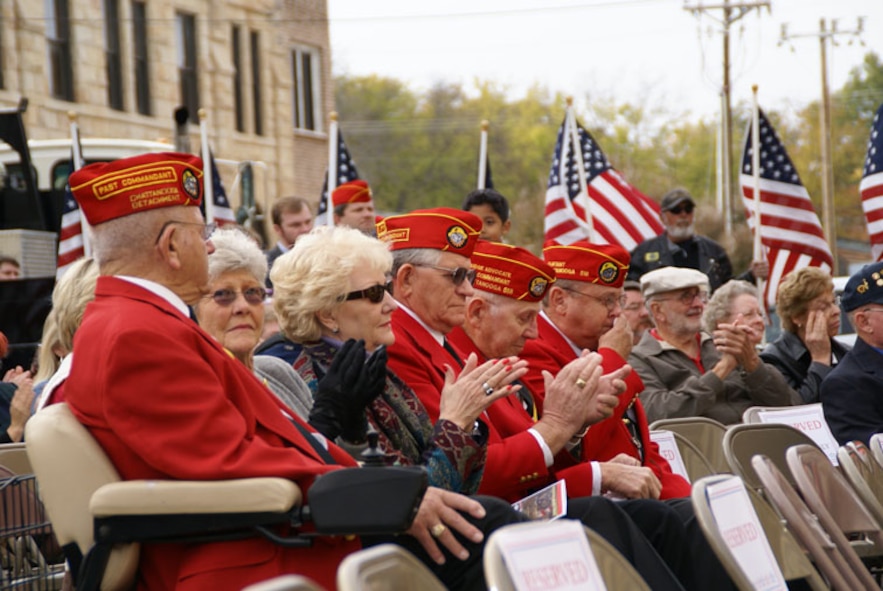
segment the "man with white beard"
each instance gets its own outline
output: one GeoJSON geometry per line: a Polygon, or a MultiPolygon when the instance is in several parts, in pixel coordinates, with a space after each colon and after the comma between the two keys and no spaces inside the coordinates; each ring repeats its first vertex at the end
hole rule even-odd
{"type": "MultiPolygon", "coordinates": [[[[627,279],[636,281],[647,272],[659,268],[668,266],[694,268],[708,275],[711,292],[733,278],[732,264],[726,252],[722,246],[710,238],[695,234],[694,223],[695,202],[689,193],[683,188],[675,188],[664,195],[660,204],[660,218],[666,230],[658,236],[644,241],[632,251],[630,265],[627,279]]],[[[764,261],[753,261],[749,270],[737,278],[754,284],[756,276],[766,280],[768,274],[768,263],[764,261]]]]}

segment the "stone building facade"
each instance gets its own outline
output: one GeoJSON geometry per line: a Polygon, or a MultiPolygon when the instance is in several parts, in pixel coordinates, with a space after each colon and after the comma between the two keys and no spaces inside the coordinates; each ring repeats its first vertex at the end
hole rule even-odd
{"type": "MultiPolygon", "coordinates": [[[[328,115],[333,109],[330,44],[326,0],[5,0],[0,3],[0,108],[14,108],[22,97],[29,99],[24,122],[30,139],[69,138],[69,112],[76,113],[82,138],[126,138],[175,142],[174,111],[182,105],[189,106],[190,122],[186,128],[192,151],[198,151],[200,139],[196,110],[205,109],[213,152],[218,159],[255,162],[255,199],[264,212],[281,195],[301,195],[318,203],[328,154],[327,139],[328,115]]],[[[236,169],[220,169],[234,208],[239,205],[239,195],[230,189],[236,169]]]]}

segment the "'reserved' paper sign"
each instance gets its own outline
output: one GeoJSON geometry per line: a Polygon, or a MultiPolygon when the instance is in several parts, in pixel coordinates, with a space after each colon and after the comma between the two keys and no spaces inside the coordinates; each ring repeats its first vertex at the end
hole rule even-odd
{"type": "Polygon", "coordinates": [[[573,520],[561,520],[540,527],[500,529],[496,534],[503,559],[517,591],[564,591],[607,590],[581,523],[573,520]]]}
{"type": "Polygon", "coordinates": [[[788,588],[744,485],[739,477],[734,476],[719,483],[707,487],[706,493],[710,509],[723,539],[730,550],[735,560],[750,579],[754,589],[758,591],[787,591],[788,588]]]}
{"type": "Polygon", "coordinates": [[[816,403],[773,410],[763,410],[758,412],[758,418],[761,423],[787,424],[801,431],[811,438],[821,449],[835,466],[838,465],[837,454],[838,445],[825,419],[821,403],[816,403]]]}
{"type": "Polygon", "coordinates": [[[656,430],[650,432],[650,440],[658,445],[660,455],[667,460],[673,473],[680,475],[690,483],[690,480],[682,457],[673,433],[665,430],[656,430]]]}

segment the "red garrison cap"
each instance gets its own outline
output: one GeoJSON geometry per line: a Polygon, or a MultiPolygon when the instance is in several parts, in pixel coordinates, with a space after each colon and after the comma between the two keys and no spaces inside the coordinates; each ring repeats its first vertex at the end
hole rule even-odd
{"type": "Polygon", "coordinates": [[[543,298],[548,288],[555,280],[555,272],[551,267],[527,250],[520,247],[483,240],[479,240],[471,258],[471,267],[476,270],[476,278],[473,285],[476,289],[505,296],[517,300],[537,302],[543,298]]]}
{"type": "Polygon", "coordinates": [[[142,211],[173,206],[199,206],[203,191],[203,164],[200,158],[191,154],[175,153],[150,153],[103,163],[90,164],[72,173],[69,179],[71,190],[90,224],[94,225],[142,211]]]}
{"type": "Polygon", "coordinates": [[[407,214],[388,216],[377,224],[377,238],[389,243],[392,251],[411,248],[427,248],[453,252],[467,257],[471,256],[482,226],[482,220],[474,214],[453,208],[437,208],[433,209],[416,210],[407,214]]]}
{"type": "Polygon", "coordinates": [[[554,241],[547,241],[543,250],[544,259],[555,271],[556,277],[562,280],[567,279],[613,287],[622,287],[629,267],[630,255],[625,249],[617,245],[605,245],[593,244],[583,240],[569,245],[561,245],[554,241]]]}
{"type": "Polygon", "coordinates": [[[334,207],[351,203],[364,202],[368,202],[372,200],[372,192],[366,181],[357,179],[340,185],[332,191],[332,202],[334,207]]]}

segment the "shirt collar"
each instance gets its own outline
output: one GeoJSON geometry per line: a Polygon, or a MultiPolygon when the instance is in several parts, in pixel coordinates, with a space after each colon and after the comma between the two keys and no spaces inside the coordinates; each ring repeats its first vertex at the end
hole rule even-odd
{"type": "Polygon", "coordinates": [[[168,302],[186,317],[190,318],[190,310],[186,303],[176,294],[166,287],[156,282],[139,277],[118,275],[117,278],[124,280],[139,286],[147,290],[168,302]]]}
{"type": "Polygon", "coordinates": [[[444,347],[444,340],[445,342],[444,334],[428,326],[427,324],[405,305],[397,301],[399,308],[410,316],[422,326],[437,342],[440,346],[444,347]]]}
{"type": "Polygon", "coordinates": [[[577,346],[572,340],[567,337],[547,315],[544,310],[540,310],[539,314],[543,319],[547,321],[572,349],[577,356],[581,355],[582,349],[577,346]]]}

